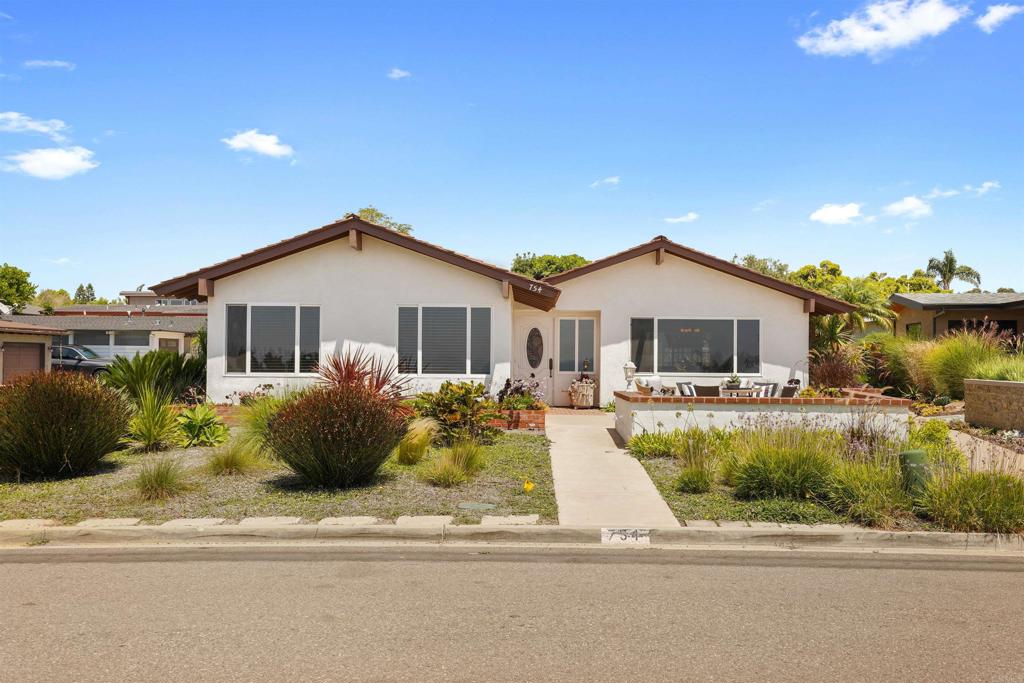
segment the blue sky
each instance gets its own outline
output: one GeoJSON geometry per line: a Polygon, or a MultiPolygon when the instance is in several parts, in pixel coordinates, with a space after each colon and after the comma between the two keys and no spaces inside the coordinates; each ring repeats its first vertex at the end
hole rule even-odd
{"type": "Polygon", "coordinates": [[[1024,169],[1024,16],[1015,5],[927,0],[885,2],[536,2],[502,3],[2,2],[0,11],[0,259],[26,268],[40,287],[66,287],[91,280],[100,296],[158,281],[319,226],[369,203],[416,227],[414,235],[505,266],[518,251],[577,252],[595,259],[660,234],[725,258],[750,252],[799,265],[829,258],[851,273],[911,271],[948,248],[982,273],[984,288],[1024,287],[1021,252],[1024,169]]]}

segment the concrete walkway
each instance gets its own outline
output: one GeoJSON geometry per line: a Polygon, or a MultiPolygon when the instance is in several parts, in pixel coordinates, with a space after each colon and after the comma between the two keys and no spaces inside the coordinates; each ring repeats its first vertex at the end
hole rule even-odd
{"type": "Polygon", "coordinates": [[[678,522],[639,462],[620,448],[613,437],[614,415],[604,413],[573,415],[549,414],[546,419],[546,433],[551,442],[551,457],[555,491],[559,509],[559,523],[563,525],[636,528],[679,527],[678,522]]]}

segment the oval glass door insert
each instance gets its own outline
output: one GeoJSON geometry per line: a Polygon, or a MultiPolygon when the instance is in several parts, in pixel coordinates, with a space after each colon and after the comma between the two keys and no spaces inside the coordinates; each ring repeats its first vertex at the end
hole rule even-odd
{"type": "Polygon", "coordinates": [[[533,327],[528,334],[526,342],[526,349],[527,359],[530,366],[535,369],[539,367],[541,363],[544,351],[542,334],[538,328],[533,327]]]}

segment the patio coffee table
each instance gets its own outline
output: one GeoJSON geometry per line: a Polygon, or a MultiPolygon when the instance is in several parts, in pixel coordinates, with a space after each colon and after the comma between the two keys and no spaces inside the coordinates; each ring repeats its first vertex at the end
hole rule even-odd
{"type": "Polygon", "coordinates": [[[724,387],[721,391],[722,396],[727,397],[754,397],[758,389],[754,388],[726,389],[724,387]]]}

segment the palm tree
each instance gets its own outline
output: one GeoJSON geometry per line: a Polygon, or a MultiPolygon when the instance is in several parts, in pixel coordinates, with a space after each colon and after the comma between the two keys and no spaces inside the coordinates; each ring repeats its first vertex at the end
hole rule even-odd
{"type": "Polygon", "coordinates": [[[959,264],[952,250],[946,250],[942,259],[930,258],[926,270],[927,274],[935,278],[943,290],[950,290],[953,280],[960,280],[976,287],[980,287],[981,278],[979,273],[971,267],[959,264]]]}
{"type": "Polygon", "coordinates": [[[856,310],[846,315],[846,321],[851,329],[857,331],[863,331],[869,321],[873,321],[885,329],[891,329],[897,314],[892,309],[889,304],[888,298],[877,282],[866,278],[850,278],[842,281],[832,288],[830,292],[833,296],[856,306],[856,310]]]}

